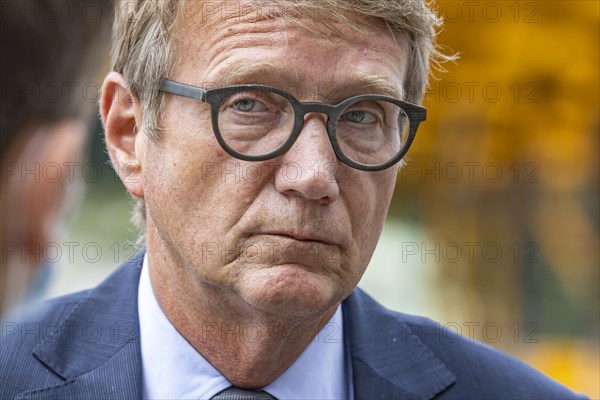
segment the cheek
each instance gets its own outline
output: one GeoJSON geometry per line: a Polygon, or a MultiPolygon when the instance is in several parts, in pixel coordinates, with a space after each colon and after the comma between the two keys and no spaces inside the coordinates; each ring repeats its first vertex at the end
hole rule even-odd
{"type": "MultiPolygon", "coordinates": [[[[166,138],[159,144],[154,146],[148,153],[148,161],[144,176],[145,197],[149,212],[158,228],[168,234],[174,235],[179,232],[185,235],[192,241],[213,240],[217,237],[224,238],[228,232],[240,219],[256,199],[264,183],[255,178],[255,168],[249,167],[247,163],[233,159],[221,149],[217,142],[211,138],[202,141],[173,141],[166,138]]],[[[263,172],[257,176],[264,177],[263,172]]]]}
{"type": "Polygon", "coordinates": [[[353,190],[349,196],[348,205],[351,215],[352,227],[355,243],[360,250],[361,265],[366,266],[370,259],[381,234],[394,189],[395,179],[395,170],[385,170],[387,171],[363,173],[353,178],[353,190]]]}
{"type": "Polygon", "coordinates": [[[396,181],[396,174],[394,169],[376,176],[374,186],[377,194],[374,202],[375,204],[375,210],[376,218],[381,219],[383,226],[383,221],[385,220],[394,192],[396,181]]]}
{"type": "Polygon", "coordinates": [[[352,184],[349,199],[353,211],[355,222],[360,222],[367,225],[376,227],[379,224],[383,224],[390,203],[394,188],[395,182],[395,176],[392,171],[386,171],[379,172],[363,172],[359,171],[359,174],[351,179],[352,184]]]}

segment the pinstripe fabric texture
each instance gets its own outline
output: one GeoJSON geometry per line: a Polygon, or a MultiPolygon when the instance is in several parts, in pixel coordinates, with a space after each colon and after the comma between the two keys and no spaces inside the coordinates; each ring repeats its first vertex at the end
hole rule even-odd
{"type": "MultiPolygon", "coordinates": [[[[0,399],[140,399],[142,395],[141,361],[137,307],[137,292],[144,252],[142,251],[123,265],[95,289],[51,300],[22,317],[3,321],[0,342],[0,399]]],[[[430,320],[394,312],[385,309],[358,288],[343,302],[344,334],[352,366],[354,399],[469,399],[492,398],[530,399],[584,399],[561,385],[513,358],[463,337],[430,320]]]]}
{"type": "Polygon", "coordinates": [[[2,338],[0,370],[0,399],[141,399],[141,362],[137,310],[137,290],[142,258],[136,256],[123,265],[95,289],[51,300],[38,309],[17,320],[3,322],[2,338]]]}

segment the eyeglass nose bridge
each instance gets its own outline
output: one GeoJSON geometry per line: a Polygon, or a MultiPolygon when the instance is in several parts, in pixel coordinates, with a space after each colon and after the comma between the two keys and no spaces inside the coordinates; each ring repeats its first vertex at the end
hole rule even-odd
{"type": "Polygon", "coordinates": [[[302,116],[309,113],[318,113],[325,114],[329,117],[333,115],[337,112],[337,106],[318,102],[308,102],[304,103],[298,103],[300,109],[295,111],[300,114],[304,114],[302,116]]]}
{"type": "Polygon", "coordinates": [[[326,115],[327,119],[325,122],[328,138],[333,151],[337,158],[341,160],[340,151],[335,136],[335,126],[338,115],[340,111],[338,106],[315,102],[299,102],[291,104],[293,105],[295,115],[295,119],[293,131],[291,136],[287,143],[284,146],[286,152],[293,146],[302,131],[304,127],[306,115],[314,113],[322,114],[326,115]]]}
{"type": "MultiPolygon", "coordinates": [[[[304,103],[298,102],[299,103],[293,104],[295,115],[294,141],[303,129],[306,115],[314,113],[323,114],[327,117],[326,124],[327,131],[331,141],[335,140],[334,137],[334,127],[340,111],[338,106],[315,102],[308,102],[304,103]]],[[[335,150],[335,144],[331,143],[335,150]]]]}

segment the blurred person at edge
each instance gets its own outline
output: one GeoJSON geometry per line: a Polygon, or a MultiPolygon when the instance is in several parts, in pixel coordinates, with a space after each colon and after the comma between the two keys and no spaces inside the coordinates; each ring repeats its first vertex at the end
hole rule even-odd
{"type": "Polygon", "coordinates": [[[86,83],[97,82],[108,53],[113,2],[102,0],[1,0],[0,47],[1,94],[0,105],[0,157],[2,165],[2,180],[0,192],[0,209],[2,254],[0,268],[0,316],[19,305],[41,296],[51,273],[51,263],[43,253],[46,244],[59,240],[64,218],[75,206],[83,188],[65,166],[78,164],[82,159],[91,128],[95,127],[96,99],[85,98],[82,88],[86,83]],[[53,169],[44,168],[53,164],[53,169]],[[49,172],[46,177],[41,171],[49,172]]]}
{"type": "Polygon", "coordinates": [[[100,107],[108,150],[115,165],[127,190],[140,202],[136,211],[145,228],[147,245],[95,289],[50,300],[43,307],[4,328],[0,381],[0,391],[9,398],[296,399],[463,399],[467,398],[574,399],[579,396],[521,362],[488,347],[459,336],[426,319],[386,310],[356,286],[376,248],[393,192],[400,163],[426,113],[420,105],[431,62],[447,59],[435,46],[436,17],[422,0],[243,1],[227,2],[133,0],[117,4],[112,51],[113,70],[104,80],[100,107]]]}

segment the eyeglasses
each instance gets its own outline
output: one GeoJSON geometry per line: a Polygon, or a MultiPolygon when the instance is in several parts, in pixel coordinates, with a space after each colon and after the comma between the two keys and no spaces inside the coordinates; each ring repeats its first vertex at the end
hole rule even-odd
{"type": "Polygon", "coordinates": [[[162,78],[160,91],[197,100],[210,104],[213,131],[220,146],[232,157],[247,161],[264,161],[280,156],[290,149],[303,129],[304,117],[307,113],[322,113],[327,115],[327,129],[329,140],[338,159],[349,166],[363,171],[379,171],[390,167],[401,160],[408,150],[415,136],[418,125],[426,119],[426,109],[417,105],[382,95],[367,94],[350,97],[334,105],[315,102],[301,102],[288,93],[273,87],[262,85],[239,85],[208,90],[162,78]]]}

